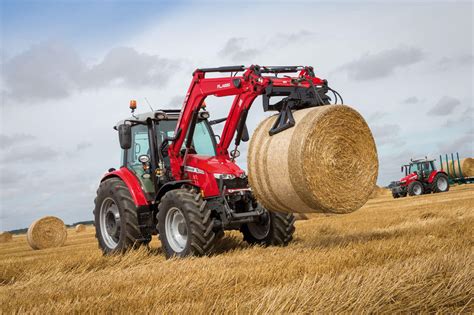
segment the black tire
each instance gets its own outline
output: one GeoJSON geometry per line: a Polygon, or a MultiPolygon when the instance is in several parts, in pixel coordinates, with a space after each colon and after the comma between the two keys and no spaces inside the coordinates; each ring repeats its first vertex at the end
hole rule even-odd
{"type": "Polygon", "coordinates": [[[393,198],[397,199],[398,198],[401,196],[397,193],[393,192],[392,193],[393,198]]]}
{"type": "Polygon", "coordinates": [[[151,240],[151,235],[143,236],[140,230],[137,215],[137,209],[126,184],[121,180],[117,178],[112,178],[104,181],[99,186],[95,200],[94,216],[96,232],[96,236],[100,248],[104,254],[111,254],[122,253],[133,248],[137,248],[141,245],[147,245],[151,240]],[[107,229],[107,224],[112,221],[114,211],[119,214],[120,221],[115,220],[115,229],[107,229]],[[102,210],[105,213],[101,217],[102,210]],[[111,230],[117,232],[112,234],[111,230]]]}
{"type": "Polygon", "coordinates": [[[256,244],[266,246],[286,246],[292,240],[295,229],[294,225],[295,219],[293,214],[280,213],[268,211],[267,214],[267,218],[266,222],[258,223],[253,223],[243,224],[240,229],[243,235],[244,240],[251,245],[255,245],[256,244]]]}
{"type": "Polygon", "coordinates": [[[425,193],[423,185],[420,181],[414,181],[408,185],[408,194],[411,196],[415,196],[422,195],[425,193]]]}
{"type": "Polygon", "coordinates": [[[192,190],[182,189],[176,189],[168,192],[162,197],[158,208],[159,210],[157,215],[159,236],[162,244],[162,248],[167,258],[175,257],[198,256],[202,256],[210,253],[215,245],[216,234],[213,230],[214,226],[214,218],[211,217],[211,210],[206,205],[207,202],[203,200],[200,194],[196,193],[192,190]],[[184,218],[184,225],[180,231],[186,234],[186,239],[183,243],[183,247],[179,249],[175,246],[176,242],[173,238],[172,230],[167,227],[167,214],[172,211],[176,212],[177,208],[184,218]]]}
{"type": "Polygon", "coordinates": [[[440,174],[437,174],[433,182],[432,183],[432,190],[434,193],[445,192],[449,191],[450,186],[449,184],[449,180],[447,175],[442,173],[438,173],[440,174]],[[443,184],[444,182],[444,186],[443,184]]]}

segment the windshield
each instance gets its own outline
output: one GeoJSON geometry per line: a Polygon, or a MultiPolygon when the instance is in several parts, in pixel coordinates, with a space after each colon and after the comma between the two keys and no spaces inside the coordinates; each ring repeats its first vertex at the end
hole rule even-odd
{"type": "Polygon", "coordinates": [[[416,164],[412,164],[410,165],[410,169],[409,173],[412,174],[410,173],[416,172],[420,169],[418,169],[418,164],[414,163],[416,164]]]}
{"type": "MultiPolygon", "coordinates": [[[[212,156],[216,156],[215,149],[215,143],[209,126],[204,120],[200,120],[196,125],[193,138],[192,147],[197,154],[201,155],[212,156]]],[[[157,125],[157,133],[158,145],[161,145],[162,141],[164,140],[165,136],[172,137],[174,133],[176,126],[177,120],[161,120],[157,125]]],[[[182,148],[186,148],[184,144],[185,142],[184,140],[182,148]]]]}

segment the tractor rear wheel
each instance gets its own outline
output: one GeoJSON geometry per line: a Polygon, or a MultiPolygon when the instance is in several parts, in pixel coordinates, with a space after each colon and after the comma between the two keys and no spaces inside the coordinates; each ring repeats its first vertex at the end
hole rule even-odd
{"type": "Polygon", "coordinates": [[[449,191],[449,183],[448,176],[444,174],[440,173],[438,174],[437,174],[432,184],[432,191],[436,193],[449,191]]]}
{"type": "Polygon", "coordinates": [[[411,196],[416,196],[424,194],[424,188],[422,183],[418,181],[414,181],[408,185],[408,194],[411,196]]]}
{"type": "Polygon", "coordinates": [[[106,254],[122,253],[131,248],[137,248],[141,245],[147,245],[151,240],[151,235],[144,237],[140,230],[137,215],[137,210],[128,188],[124,182],[117,178],[113,178],[105,180],[101,183],[97,191],[97,196],[95,200],[95,205],[94,214],[96,233],[100,249],[106,254]]]}
{"type": "Polygon", "coordinates": [[[175,257],[198,256],[202,256],[210,253],[215,244],[216,234],[213,229],[214,227],[214,218],[211,217],[211,210],[207,207],[200,194],[188,189],[176,189],[168,192],[163,196],[158,207],[159,209],[157,217],[159,236],[162,244],[162,248],[167,258],[175,257]]]}
{"type": "Polygon", "coordinates": [[[286,246],[292,239],[295,228],[294,226],[295,218],[293,214],[281,213],[266,211],[266,218],[261,222],[243,224],[240,229],[246,242],[252,245],[257,244],[265,246],[286,246]]]}

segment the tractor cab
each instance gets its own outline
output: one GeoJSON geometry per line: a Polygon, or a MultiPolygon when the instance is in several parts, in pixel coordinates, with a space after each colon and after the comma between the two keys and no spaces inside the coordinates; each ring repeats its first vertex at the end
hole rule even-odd
{"type": "MultiPolygon", "coordinates": [[[[122,156],[121,165],[131,171],[139,181],[147,197],[151,200],[162,185],[172,180],[172,176],[170,170],[170,159],[168,153],[168,139],[172,138],[174,134],[180,111],[178,110],[160,110],[136,115],[125,120],[119,121],[114,128],[119,131],[119,139],[122,149],[122,156]],[[125,124],[127,131],[122,133],[125,124]],[[151,169],[155,169],[153,173],[151,169]]],[[[207,111],[201,111],[195,129],[190,148],[188,152],[189,157],[197,155],[203,158],[213,158],[216,154],[216,139],[208,119],[209,115],[207,111]]],[[[185,155],[184,144],[180,154],[185,155]]]]}
{"type": "Polygon", "coordinates": [[[422,159],[411,159],[410,163],[401,166],[401,171],[405,176],[398,181],[391,184],[392,194],[394,198],[405,197],[408,195],[414,196],[415,195],[420,195],[433,192],[443,192],[449,190],[449,184],[447,174],[437,169],[434,162],[436,160],[429,159],[426,157],[422,159]]]}
{"type": "Polygon", "coordinates": [[[424,177],[428,176],[434,171],[436,171],[436,168],[434,164],[434,160],[420,159],[418,160],[412,160],[411,163],[403,166],[402,167],[401,171],[405,173],[405,177],[408,177],[414,174],[418,174],[419,176],[424,177]]]}

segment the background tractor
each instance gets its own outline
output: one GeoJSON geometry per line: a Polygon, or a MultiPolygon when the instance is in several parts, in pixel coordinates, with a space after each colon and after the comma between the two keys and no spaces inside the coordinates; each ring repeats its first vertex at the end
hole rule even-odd
{"type": "Polygon", "coordinates": [[[158,234],[167,257],[177,256],[204,255],[210,253],[216,242],[224,234],[224,230],[240,230],[248,244],[286,246],[292,239],[295,218],[291,213],[280,213],[261,207],[253,195],[246,174],[234,161],[239,155],[238,147],[241,141],[248,141],[249,137],[245,123],[250,107],[257,96],[262,96],[264,110],[279,111],[279,118],[269,131],[271,136],[295,125],[293,111],[306,108],[329,105],[328,91],[338,94],[327,86],[327,81],[315,77],[312,67],[291,66],[287,67],[262,67],[254,65],[249,67],[239,66],[199,69],[195,71],[181,110],[158,110],[138,115],[133,114],[137,104],[133,100],[130,105],[133,117],[119,122],[116,126],[122,151],[122,163],[119,169],[110,169],[102,179],[97,192],[94,211],[96,231],[99,246],[105,254],[117,253],[149,243],[153,234],[158,234]],[[205,111],[204,99],[210,95],[219,97],[235,95],[227,117],[209,121],[209,112],[205,111]],[[223,122],[225,125],[217,143],[211,125],[223,122]],[[207,78],[206,73],[230,73],[227,77],[207,78]],[[270,98],[276,96],[279,100],[270,105],[270,98]],[[235,147],[228,152],[233,139],[235,147]],[[293,78],[288,73],[298,73],[293,78]]]}
{"type": "Polygon", "coordinates": [[[393,182],[390,186],[394,198],[405,197],[408,195],[414,196],[431,193],[445,192],[449,190],[449,182],[447,174],[443,171],[435,168],[434,160],[425,159],[411,159],[410,163],[402,166],[401,171],[406,175],[397,182],[393,182]]]}

